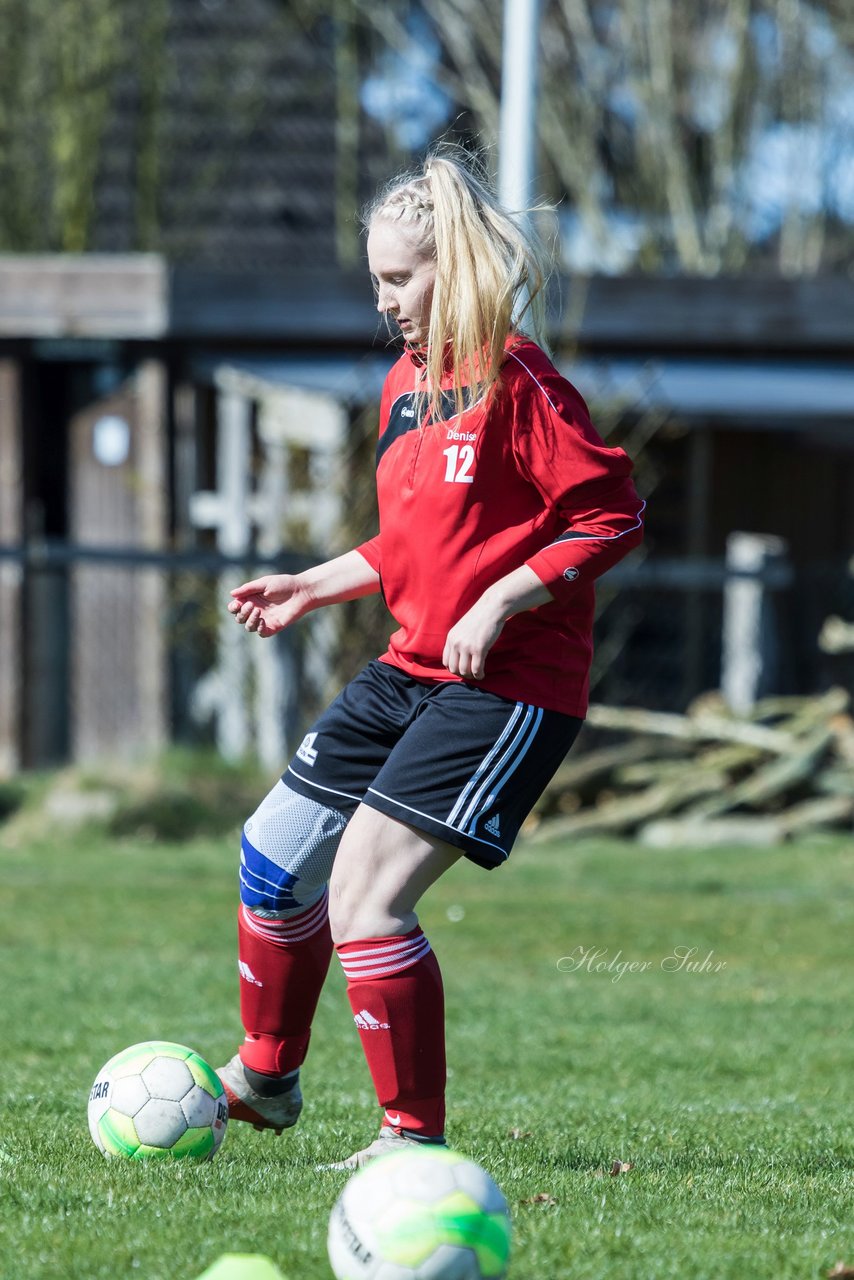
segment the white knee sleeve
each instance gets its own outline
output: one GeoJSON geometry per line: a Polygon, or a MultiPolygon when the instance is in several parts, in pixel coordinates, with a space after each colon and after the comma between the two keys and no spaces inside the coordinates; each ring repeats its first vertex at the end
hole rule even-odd
{"type": "Polygon", "coordinates": [[[280,780],[244,825],[241,850],[240,899],[255,915],[283,918],[301,911],[318,900],[324,891],[347,820],[340,812],[297,794],[280,780]]]}

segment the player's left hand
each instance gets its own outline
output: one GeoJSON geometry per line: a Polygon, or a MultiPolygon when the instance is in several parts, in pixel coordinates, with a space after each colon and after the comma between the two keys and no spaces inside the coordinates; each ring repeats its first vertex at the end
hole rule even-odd
{"type": "Polygon", "coordinates": [[[465,678],[477,680],[485,676],[487,655],[501,633],[506,617],[501,608],[486,594],[451,628],[446,639],[443,655],[443,664],[453,674],[465,678]]]}
{"type": "Polygon", "coordinates": [[[549,589],[526,563],[491,585],[479,599],[451,629],[447,636],[443,653],[443,663],[450,673],[468,679],[479,680],[486,674],[486,656],[499,637],[506,621],[516,613],[539,607],[550,602],[554,599],[549,589]]]}

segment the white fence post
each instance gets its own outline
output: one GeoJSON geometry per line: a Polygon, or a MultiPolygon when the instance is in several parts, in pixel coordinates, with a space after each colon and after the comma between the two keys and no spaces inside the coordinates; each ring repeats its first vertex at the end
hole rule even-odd
{"type": "MultiPolygon", "coordinates": [[[[217,487],[220,503],[217,537],[218,548],[225,556],[246,558],[250,546],[251,524],[249,512],[250,427],[251,404],[246,397],[234,391],[219,389],[217,403],[217,487]]],[[[235,571],[231,570],[219,578],[220,610],[218,658],[219,694],[216,723],[217,747],[226,760],[241,759],[250,747],[246,701],[247,666],[247,637],[225,610],[229,590],[235,585],[235,571]]]]}
{"type": "Polygon", "coordinates": [[[760,695],[777,691],[773,686],[779,672],[780,639],[771,596],[771,578],[781,577],[786,565],[787,543],[779,537],[734,531],[727,539],[726,562],[730,575],[724,588],[721,687],[726,704],[736,714],[748,714],[760,695]]]}

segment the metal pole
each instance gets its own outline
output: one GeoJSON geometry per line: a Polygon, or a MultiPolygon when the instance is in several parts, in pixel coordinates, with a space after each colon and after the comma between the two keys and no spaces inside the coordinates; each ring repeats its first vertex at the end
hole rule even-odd
{"type": "Polygon", "coordinates": [[[523,211],[531,204],[536,166],[536,117],[538,50],[540,0],[505,0],[504,11],[501,102],[499,128],[499,197],[504,207],[512,211],[523,211]]]}

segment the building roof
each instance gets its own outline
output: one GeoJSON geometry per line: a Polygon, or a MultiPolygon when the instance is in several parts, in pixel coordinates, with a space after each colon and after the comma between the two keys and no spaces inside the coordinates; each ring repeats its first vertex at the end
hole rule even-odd
{"type": "Polygon", "coordinates": [[[637,409],[656,409],[674,414],[687,423],[730,422],[743,428],[814,432],[817,426],[844,425],[846,437],[854,443],[854,367],[849,363],[778,360],[735,359],[731,357],[686,358],[662,356],[641,359],[624,357],[559,361],[563,373],[577,385],[587,399],[623,403],[637,409]]]}
{"type": "MultiPolygon", "coordinates": [[[[345,273],[332,266],[322,269],[217,270],[168,262],[157,254],[127,255],[0,255],[0,337],[23,339],[38,337],[122,338],[128,340],[166,339],[231,347],[361,351],[388,346],[389,335],[375,308],[366,268],[345,273]]],[[[750,278],[674,279],[631,277],[559,281],[564,313],[552,316],[551,338],[558,353],[634,360],[649,355],[685,358],[703,355],[793,359],[850,360],[854,349],[854,289],[833,277],[769,282],[750,278]]]]}

